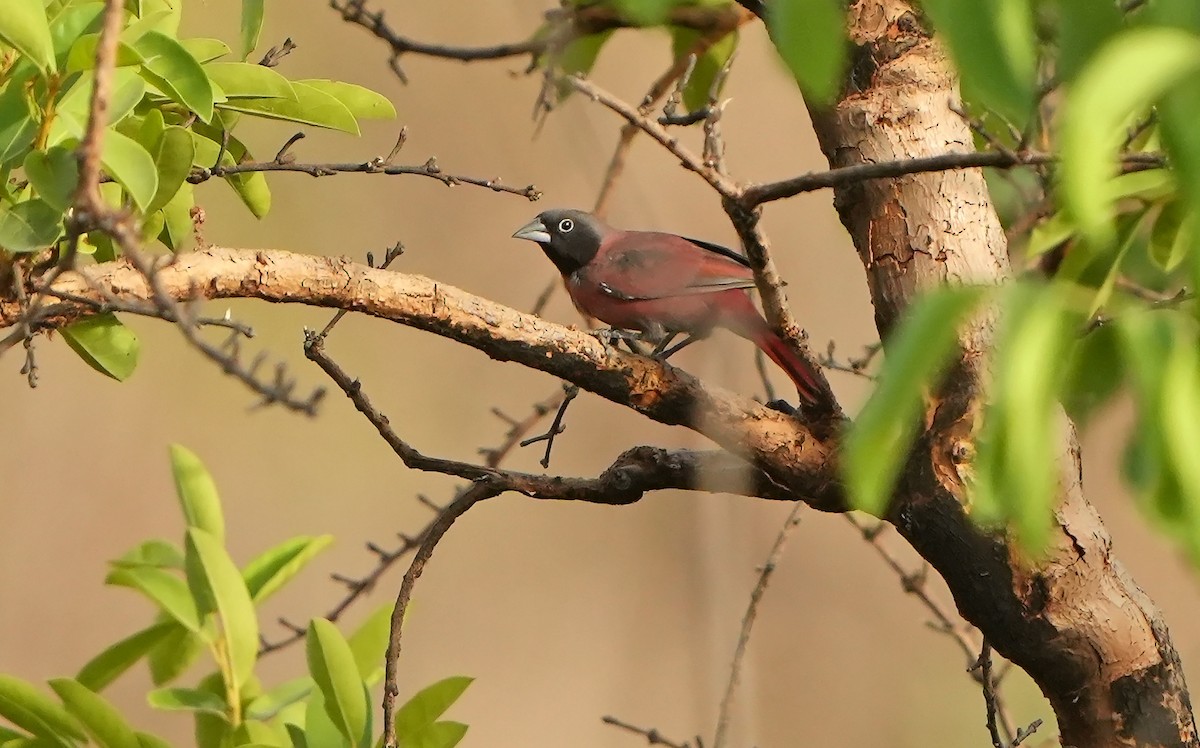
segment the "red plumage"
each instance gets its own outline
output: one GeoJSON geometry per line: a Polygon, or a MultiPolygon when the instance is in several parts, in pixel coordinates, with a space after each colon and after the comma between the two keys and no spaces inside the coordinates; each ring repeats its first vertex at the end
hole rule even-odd
{"type": "Polygon", "coordinates": [[[591,215],[577,211],[547,211],[513,236],[535,240],[563,274],[567,289],[575,305],[583,312],[616,328],[643,331],[657,338],[667,333],[683,333],[701,338],[718,326],[753,342],[789,375],[802,399],[811,405],[828,407],[834,400],[822,376],[784,343],[755,308],[748,291],[754,288],[753,274],[744,257],[726,248],[671,234],[615,230],[591,215]]]}

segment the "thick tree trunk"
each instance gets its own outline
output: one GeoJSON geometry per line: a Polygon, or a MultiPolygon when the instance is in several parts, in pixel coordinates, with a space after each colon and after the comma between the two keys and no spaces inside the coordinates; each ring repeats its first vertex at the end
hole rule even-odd
{"type": "MultiPolygon", "coordinates": [[[[996,650],[1030,673],[1054,707],[1064,746],[1154,745],[1196,746],[1197,733],[1180,663],[1159,612],[1112,555],[1110,539],[1096,512],[1083,496],[1079,448],[1071,427],[1061,443],[1062,490],[1051,548],[1043,561],[1023,560],[1004,536],[980,531],[968,518],[964,482],[969,476],[980,373],[992,335],[993,318],[985,314],[961,332],[961,359],[931,408],[928,428],[910,456],[889,518],[914,547],[944,576],[964,617],[979,628],[996,650]]],[[[980,170],[962,170],[869,181],[838,189],[834,202],[865,266],[880,335],[885,337],[904,308],[922,291],[943,283],[996,284],[1010,277],[1006,241],[980,170]]],[[[972,149],[969,126],[949,108],[958,98],[956,74],[917,10],[901,0],[858,0],[850,5],[850,37],[855,50],[843,98],[831,109],[812,112],[817,135],[832,167],[919,157],[972,149]]]]}

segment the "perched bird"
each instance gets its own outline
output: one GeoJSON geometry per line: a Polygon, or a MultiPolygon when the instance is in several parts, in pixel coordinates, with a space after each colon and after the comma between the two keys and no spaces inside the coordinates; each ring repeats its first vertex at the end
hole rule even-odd
{"type": "Polygon", "coordinates": [[[809,405],[829,409],[835,400],[823,378],[778,337],[755,307],[747,291],[755,286],[749,263],[741,254],[722,246],[666,233],[617,230],[593,215],[577,210],[548,210],[518,230],[512,237],[536,242],[561,273],[574,305],[582,312],[618,329],[639,331],[660,342],[654,352],[663,358],[721,327],[753,342],[791,377],[802,400],[809,405]],[[678,333],[689,337],[672,348],[666,347],[678,333]]]}

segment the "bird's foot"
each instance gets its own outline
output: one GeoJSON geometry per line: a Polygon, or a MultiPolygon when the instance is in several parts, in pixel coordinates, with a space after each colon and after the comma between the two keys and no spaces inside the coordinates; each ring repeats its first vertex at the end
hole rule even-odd
{"type": "Polygon", "coordinates": [[[765,405],[766,407],[783,413],[790,416],[795,416],[799,415],[799,410],[790,404],[785,400],[781,399],[777,399],[767,402],[765,405]]]}
{"type": "Polygon", "coordinates": [[[608,345],[612,345],[621,341],[640,341],[642,338],[642,333],[635,331],[626,330],[615,328],[603,328],[589,331],[589,334],[608,345]]]}

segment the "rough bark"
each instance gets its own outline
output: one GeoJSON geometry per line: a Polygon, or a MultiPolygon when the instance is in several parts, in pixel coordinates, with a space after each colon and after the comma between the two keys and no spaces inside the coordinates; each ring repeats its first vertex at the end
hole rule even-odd
{"type": "MultiPolygon", "coordinates": [[[[970,480],[971,439],[977,427],[979,385],[993,331],[994,316],[983,313],[960,333],[960,361],[930,406],[926,429],[910,456],[888,517],[916,550],[944,576],[964,617],[979,628],[996,650],[1030,673],[1051,703],[1059,721],[1064,746],[1197,745],[1197,732],[1180,663],[1158,610],[1112,555],[1110,537],[1083,493],[1080,454],[1073,428],[1066,424],[1060,455],[1062,480],[1053,541],[1044,559],[1024,559],[1003,534],[984,532],[971,523],[964,482],[970,480]]],[[[835,190],[835,204],[863,262],[881,336],[886,336],[905,307],[923,291],[943,283],[995,284],[1010,277],[1006,240],[979,169],[862,182],[835,190]]],[[[855,51],[842,98],[830,109],[812,111],[820,144],[832,167],[921,157],[973,148],[969,127],[950,107],[958,100],[957,80],[942,48],[936,43],[919,11],[899,0],[859,0],[850,4],[850,38],[855,51]]]]}

